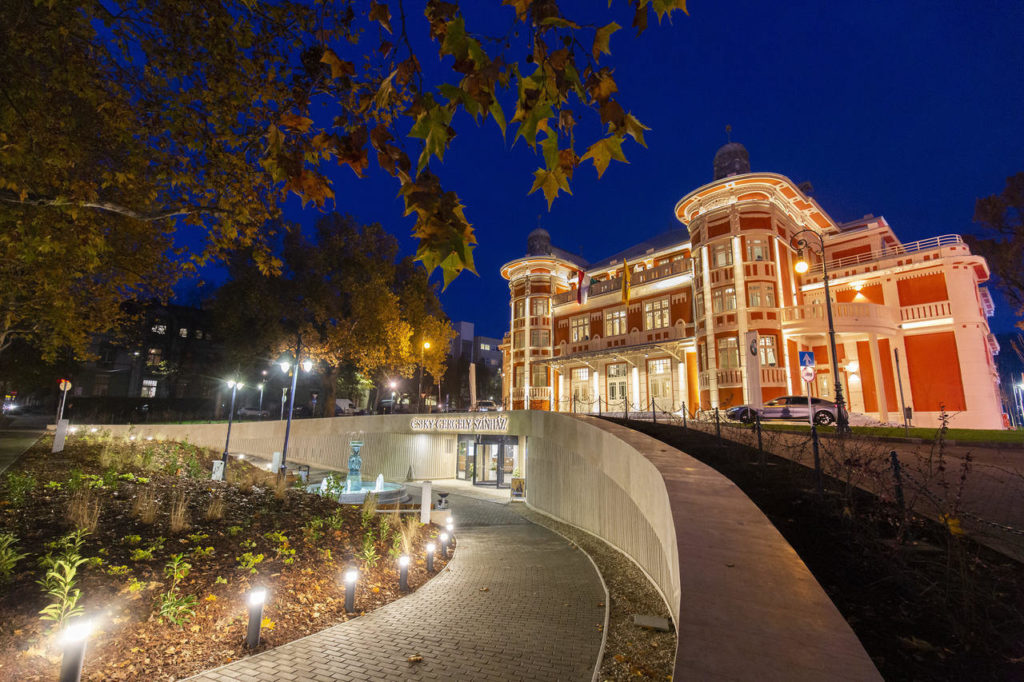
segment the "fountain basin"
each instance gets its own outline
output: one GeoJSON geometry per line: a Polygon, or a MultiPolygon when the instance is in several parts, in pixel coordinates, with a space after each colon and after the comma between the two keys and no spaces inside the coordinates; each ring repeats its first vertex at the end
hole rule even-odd
{"type": "MultiPolygon", "coordinates": [[[[345,490],[338,495],[337,501],[342,504],[362,505],[368,493],[376,495],[378,504],[391,504],[405,500],[407,496],[406,486],[397,483],[383,482],[380,490],[376,490],[377,483],[373,482],[365,482],[356,490],[345,490]]],[[[307,485],[307,491],[316,493],[320,491],[320,484],[307,485]]]]}

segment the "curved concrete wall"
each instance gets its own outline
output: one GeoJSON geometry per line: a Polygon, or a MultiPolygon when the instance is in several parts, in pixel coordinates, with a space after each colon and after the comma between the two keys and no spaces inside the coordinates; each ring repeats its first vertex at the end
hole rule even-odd
{"type": "MultiPolygon", "coordinates": [[[[880,676],[852,631],[798,556],[755,505],[730,481],[690,456],[638,432],[595,418],[540,411],[508,411],[508,435],[517,435],[526,451],[527,503],[536,509],[595,534],[633,558],[660,588],[675,619],[678,635],[676,679],[879,680],[880,676]]],[[[381,473],[390,480],[454,477],[456,432],[415,433],[408,415],[294,421],[290,438],[289,461],[345,470],[351,440],[363,440],[364,478],[381,473]]],[[[222,450],[225,424],[105,427],[113,433],[183,440],[222,450]]],[[[232,427],[232,449],[269,458],[283,443],[283,422],[243,422],[232,427]]]]}

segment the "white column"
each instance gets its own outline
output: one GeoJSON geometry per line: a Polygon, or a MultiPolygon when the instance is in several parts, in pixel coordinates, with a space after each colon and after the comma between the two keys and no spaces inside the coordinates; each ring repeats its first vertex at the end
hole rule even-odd
{"type": "Polygon", "coordinates": [[[592,394],[594,401],[589,409],[593,413],[599,412],[596,400],[600,400],[599,383],[599,371],[595,368],[591,369],[592,377],[592,394]]]}
{"type": "MultiPolygon", "coordinates": [[[[678,376],[679,398],[678,404],[681,410],[683,403],[687,401],[688,394],[687,387],[687,382],[686,363],[683,361],[678,361],[677,364],[678,376]]],[[[681,351],[685,360],[685,351],[681,351]]]]}
{"type": "MultiPolygon", "coordinates": [[[[745,293],[745,284],[741,246],[739,237],[731,236],[733,255],[733,279],[736,297],[736,304],[735,313],[737,317],[737,343],[739,347],[740,368],[742,376],[746,376],[748,368],[747,355],[743,348],[744,341],[747,330],[747,301],[745,293]]],[[[742,385],[743,400],[745,404],[755,403],[760,404],[760,397],[756,402],[750,394],[747,382],[743,380],[742,385]]]]}
{"type": "Polygon", "coordinates": [[[638,366],[634,365],[631,372],[632,378],[632,392],[629,398],[631,403],[632,403],[639,409],[643,411],[644,407],[641,401],[639,375],[639,371],[638,366]]]}
{"type": "Polygon", "coordinates": [[[872,371],[875,381],[877,400],[878,404],[879,420],[884,423],[888,423],[888,413],[889,407],[887,402],[886,387],[880,357],[880,353],[878,345],[878,338],[876,334],[869,334],[869,341],[870,359],[872,367],[872,371]]]}

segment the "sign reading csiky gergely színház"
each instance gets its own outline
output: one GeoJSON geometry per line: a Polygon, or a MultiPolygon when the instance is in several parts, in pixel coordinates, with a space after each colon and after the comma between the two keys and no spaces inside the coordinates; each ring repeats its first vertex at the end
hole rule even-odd
{"type": "Polygon", "coordinates": [[[410,428],[415,431],[450,431],[468,433],[493,432],[508,433],[509,418],[505,416],[461,416],[439,417],[413,417],[410,422],[410,428]]]}

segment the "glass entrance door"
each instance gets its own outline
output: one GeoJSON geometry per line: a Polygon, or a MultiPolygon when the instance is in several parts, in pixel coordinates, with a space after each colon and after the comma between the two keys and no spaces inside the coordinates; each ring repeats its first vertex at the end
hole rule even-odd
{"type": "Polygon", "coordinates": [[[472,471],[476,475],[472,476],[473,484],[493,486],[504,488],[510,486],[513,475],[517,469],[517,444],[514,438],[509,439],[499,436],[483,436],[472,450],[472,471]]]}

